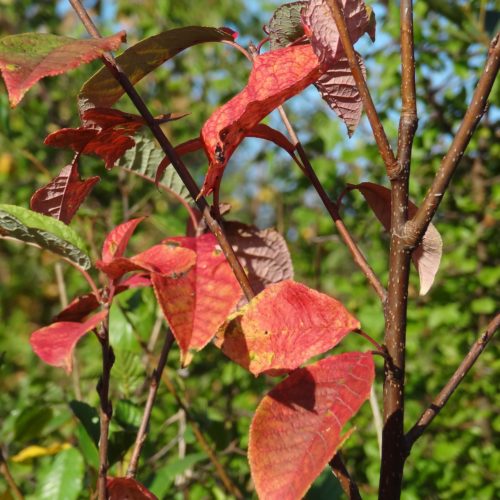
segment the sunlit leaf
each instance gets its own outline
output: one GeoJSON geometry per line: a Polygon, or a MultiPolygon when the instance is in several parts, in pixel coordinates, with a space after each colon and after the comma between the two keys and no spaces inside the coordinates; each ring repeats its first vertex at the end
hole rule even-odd
{"type": "Polygon", "coordinates": [[[312,357],[333,348],[353,329],[359,328],[360,324],[345,308],[339,301],[293,281],[287,280],[269,286],[252,300],[249,304],[230,316],[217,332],[215,343],[230,358],[254,374],[266,373],[276,375],[293,370],[312,357]]]}
{"type": "Polygon", "coordinates": [[[51,34],[37,33],[28,33],[9,36],[0,40],[0,67],[9,95],[9,99],[12,107],[17,105],[29,88],[42,78],[57,75],[100,57],[104,52],[117,49],[126,37],[124,31],[106,38],[81,40],[51,34]]]}
{"type": "Polygon", "coordinates": [[[15,455],[9,458],[11,461],[17,463],[22,463],[39,457],[46,456],[54,455],[64,450],[71,448],[71,445],[68,443],[56,443],[49,446],[43,447],[45,446],[32,445],[27,447],[23,449],[15,455]]]}
{"type": "Polygon", "coordinates": [[[327,358],[307,367],[295,371],[268,394],[260,403],[255,413],[250,430],[248,453],[252,476],[259,497],[268,500],[289,500],[302,498],[312,483],[331,459],[342,442],[341,430],[369,396],[374,377],[374,365],[371,353],[352,352],[327,358]]]}
{"type": "Polygon", "coordinates": [[[269,35],[271,50],[286,46],[304,35],[304,31],[302,23],[301,12],[308,5],[309,1],[298,1],[282,5],[275,10],[267,26],[267,31],[269,35]]]}
{"type": "Polygon", "coordinates": [[[0,236],[13,238],[31,244],[35,245],[71,260],[83,269],[89,269],[91,265],[90,259],[84,251],[85,244],[73,229],[62,222],[55,219],[21,207],[12,205],[0,204],[0,236]]]}
{"type": "Polygon", "coordinates": [[[117,226],[109,232],[103,245],[102,254],[102,261],[107,263],[116,258],[123,256],[129,241],[138,224],[143,221],[146,217],[138,217],[125,222],[117,226]]]}
{"type": "Polygon", "coordinates": [[[30,342],[34,352],[47,364],[58,367],[63,367],[69,373],[72,369],[72,355],[74,348],[79,340],[87,333],[92,330],[104,320],[109,312],[101,311],[82,323],[74,322],[57,322],[33,332],[30,339],[30,342]]]}

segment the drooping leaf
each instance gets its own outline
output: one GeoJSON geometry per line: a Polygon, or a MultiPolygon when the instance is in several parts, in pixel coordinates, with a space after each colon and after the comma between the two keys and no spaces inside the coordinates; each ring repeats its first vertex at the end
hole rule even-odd
{"type": "Polygon", "coordinates": [[[60,452],[54,459],[46,474],[42,473],[38,478],[38,488],[35,497],[40,500],[76,500],[79,496],[83,488],[84,468],[83,458],[77,449],[71,448],[60,452]]]}
{"type": "Polygon", "coordinates": [[[183,247],[193,250],[196,254],[196,264],[187,274],[179,278],[166,277],[156,274],[152,274],[152,281],[158,301],[181,350],[182,361],[183,365],[189,364],[191,357],[190,351],[199,351],[212,339],[218,328],[238,302],[241,295],[241,289],[234,275],[223,254],[218,248],[216,238],[211,234],[206,234],[196,238],[186,237],[180,237],[167,240],[176,242],[183,247]]]}
{"type": "MultiPolygon", "coordinates": [[[[264,139],[272,142],[286,151],[299,166],[300,168],[304,168],[295,154],[295,147],[287,137],[277,130],[264,124],[258,124],[246,133],[246,137],[254,137],[264,139]]],[[[180,156],[197,151],[203,148],[203,143],[201,138],[196,138],[187,141],[175,147],[176,153],[180,156]]],[[[156,172],[155,183],[158,184],[166,169],[170,164],[171,162],[169,157],[164,157],[160,163],[156,172]]]]}
{"type": "MultiPolygon", "coordinates": [[[[126,50],[116,58],[117,62],[133,84],[139,82],[143,77],[186,48],[205,42],[233,41],[235,33],[226,28],[217,29],[209,27],[190,26],[166,31],[157,35],[144,39],[126,50]]],[[[82,88],[78,97],[80,110],[84,111],[93,107],[111,107],[124,94],[124,90],[112,75],[107,68],[103,67],[86,82],[82,88]]]]}
{"type": "Polygon", "coordinates": [[[309,288],[302,284],[287,280],[269,286],[252,300],[249,304],[230,316],[217,332],[215,343],[228,357],[255,375],[262,373],[277,375],[293,370],[313,356],[323,353],[336,345],[353,329],[359,328],[360,324],[345,308],[340,302],[326,295],[309,288]]]}
{"type": "Polygon", "coordinates": [[[144,124],[144,120],[140,116],[122,112],[111,108],[94,108],[85,112],[82,117],[86,125],[76,128],[65,128],[49,134],[44,141],[46,145],[63,148],[69,148],[80,154],[95,154],[104,159],[106,168],[110,169],[124,153],[136,144],[132,137],[144,124]]]}
{"type": "Polygon", "coordinates": [[[144,486],[133,478],[125,477],[107,477],[107,486],[108,500],[157,500],[157,497],[144,486]]]}
{"type": "Polygon", "coordinates": [[[62,322],[54,323],[48,326],[35,331],[31,336],[30,341],[33,351],[47,364],[58,367],[63,367],[69,373],[72,369],[72,355],[74,348],[81,337],[93,329],[105,319],[107,315],[107,311],[101,311],[82,323],[74,322],[62,322]]]}
{"type": "Polygon", "coordinates": [[[72,163],[64,167],[59,174],[50,183],[36,191],[31,198],[30,203],[31,209],[35,211],[62,221],[66,224],[69,224],[72,218],[77,211],[79,207],[88,195],[94,186],[100,179],[101,177],[95,176],[85,180],[81,180],[78,170],[78,156],[76,156],[72,163]]]}
{"type": "MultiPolygon", "coordinates": [[[[420,284],[420,295],[425,295],[431,287],[438,272],[442,254],[442,239],[439,232],[433,224],[430,224],[427,229],[420,244],[416,248],[413,252],[412,256],[412,260],[419,274],[420,284]]],[[[359,190],[362,194],[378,219],[387,231],[390,231],[391,208],[391,190],[383,186],[368,182],[366,182],[356,185],[349,185],[350,188],[359,190]]],[[[418,209],[410,200],[408,206],[408,215],[410,219],[414,216],[418,209]]]]}
{"type": "Polygon", "coordinates": [[[268,285],[293,278],[293,267],[290,254],[285,240],[278,232],[271,228],[260,230],[256,227],[233,221],[226,221],[224,225],[226,236],[240,262],[246,271],[253,289],[255,293],[259,293],[268,285]]]}
{"type": "Polygon", "coordinates": [[[209,169],[200,194],[207,195],[219,186],[224,169],[234,151],[251,129],[257,125],[271,111],[318,79],[323,70],[310,45],[299,45],[278,49],[255,57],[253,66],[247,85],[241,92],[215,111],[202,127],[201,136],[206,154],[209,160],[209,169]]]}
{"type": "MultiPolygon", "coordinates": [[[[310,0],[307,8],[303,12],[303,20],[306,26],[311,43],[315,53],[319,60],[332,62],[334,63],[343,52],[339,34],[336,24],[332,16],[331,10],[327,0],[310,0]]],[[[352,43],[354,43],[366,32],[370,29],[370,15],[367,10],[363,0],[342,0],[343,12],[347,27],[352,43]]]]}
{"type": "Polygon", "coordinates": [[[304,31],[302,23],[301,12],[308,5],[309,1],[298,1],[282,5],[275,10],[267,26],[267,32],[269,36],[271,51],[286,46],[304,35],[304,31]]]}
{"type": "MultiPolygon", "coordinates": [[[[344,122],[347,128],[349,137],[351,137],[359,122],[362,114],[363,107],[361,98],[346,56],[340,56],[317,81],[315,85],[320,92],[325,101],[344,122]]],[[[364,76],[366,79],[366,70],[364,62],[361,56],[357,54],[359,63],[364,76]]]]}
{"type": "Polygon", "coordinates": [[[5,81],[12,107],[16,106],[27,91],[42,78],[60,74],[100,57],[105,51],[116,50],[126,37],[125,32],[123,31],[108,38],[80,40],[51,34],[29,33],[10,36],[0,39],[0,70],[5,81]]]}
{"type": "Polygon", "coordinates": [[[121,278],[125,273],[133,271],[142,271],[159,274],[163,276],[171,276],[175,277],[187,271],[194,265],[196,258],[196,254],[191,250],[165,244],[160,244],[152,247],[145,251],[130,258],[120,257],[114,258],[109,261],[97,261],[95,265],[113,280],[121,278]]]}
{"type": "Polygon", "coordinates": [[[248,455],[253,480],[259,497],[268,500],[289,500],[302,498],[312,483],[331,459],[342,442],[341,431],[346,422],[354,415],[369,396],[374,377],[374,365],[371,353],[351,352],[327,358],[307,367],[295,371],[268,394],[260,403],[255,413],[250,430],[248,455]]]}
{"type": "Polygon", "coordinates": [[[0,204],[0,237],[10,237],[41,247],[70,260],[85,270],[91,267],[90,257],[84,252],[85,244],[73,229],[62,222],[55,219],[21,207],[13,205],[0,204]]]}
{"type": "Polygon", "coordinates": [[[109,232],[104,242],[102,252],[102,261],[106,263],[116,258],[122,257],[125,251],[129,241],[138,224],[143,221],[146,217],[139,217],[128,221],[117,226],[109,232]]]}
{"type": "Polygon", "coordinates": [[[15,455],[10,457],[10,461],[17,463],[21,463],[40,457],[54,455],[72,447],[69,443],[55,443],[49,446],[45,446],[31,445],[23,449],[15,455]]]}

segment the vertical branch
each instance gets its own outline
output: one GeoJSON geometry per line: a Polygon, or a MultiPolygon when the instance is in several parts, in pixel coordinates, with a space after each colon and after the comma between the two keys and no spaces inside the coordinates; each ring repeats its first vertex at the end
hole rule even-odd
{"type": "Polygon", "coordinates": [[[101,344],[102,356],[102,374],[97,385],[97,390],[100,400],[100,429],[99,452],[98,489],[98,500],[107,500],[107,488],[106,484],[108,467],[109,426],[113,411],[111,402],[109,398],[110,372],[115,360],[113,350],[109,343],[109,314],[108,317],[103,321],[98,330],[97,335],[101,344]]]}
{"type": "Polygon", "coordinates": [[[388,295],[385,312],[385,344],[390,358],[385,362],[384,375],[384,425],[382,439],[382,453],[379,495],[380,499],[398,499],[401,493],[403,470],[405,458],[404,419],[404,396],[406,327],[408,287],[411,251],[405,244],[403,237],[404,228],[408,218],[408,195],[412,145],[417,125],[413,28],[412,0],[401,0],[400,5],[402,82],[401,86],[402,102],[398,139],[398,160],[397,169],[390,173],[391,188],[391,229],[388,295]]]}
{"type": "Polygon", "coordinates": [[[162,374],[166,364],[167,358],[174,341],[174,338],[170,330],[167,330],[158,363],[151,376],[151,382],[142,419],[137,435],[129,465],[127,471],[127,477],[135,477],[142,448],[147,436],[147,430],[162,374]]]}

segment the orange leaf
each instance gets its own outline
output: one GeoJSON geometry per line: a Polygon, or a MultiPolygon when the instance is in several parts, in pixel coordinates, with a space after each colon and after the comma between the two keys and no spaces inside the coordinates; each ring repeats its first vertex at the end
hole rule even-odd
{"type": "Polygon", "coordinates": [[[320,64],[310,45],[298,45],[275,50],[255,57],[253,66],[247,85],[241,92],[215,111],[203,126],[201,133],[204,148],[209,160],[209,168],[200,195],[210,194],[219,184],[225,167],[234,151],[251,129],[257,125],[271,111],[318,79],[322,71],[320,64]]]}
{"type": "Polygon", "coordinates": [[[256,411],[250,428],[248,456],[253,480],[259,497],[268,500],[293,500],[302,498],[312,483],[331,459],[343,440],[340,433],[344,425],[358,410],[369,395],[374,377],[374,365],[371,353],[352,352],[324,359],[310,366],[295,371],[268,394],[261,402],[256,411]]]}
{"type": "Polygon", "coordinates": [[[196,265],[185,276],[178,278],[171,278],[153,274],[152,281],[158,301],[177,341],[181,350],[183,366],[190,363],[190,350],[199,351],[212,339],[218,328],[238,302],[241,295],[241,289],[230,267],[221,251],[217,249],[217,242],[213,234],[206,234],[196,238],[182,237],[168,239],[167,242],[176,242],[186,248],[196,252],[196,265]]]}
{"type": "Polygon", "coordinates": [[[353,329],[359,328],[360,324],[345,308],[341,303],[332,298],[293,281],[288,280],[271,285],[258,295],[247,305],[228,318],[218,331],[215,343],[229,357],[255,375],[262,373],[276,375],[293,370],[313,356],[320,354],[334,347],[353,329]]]}

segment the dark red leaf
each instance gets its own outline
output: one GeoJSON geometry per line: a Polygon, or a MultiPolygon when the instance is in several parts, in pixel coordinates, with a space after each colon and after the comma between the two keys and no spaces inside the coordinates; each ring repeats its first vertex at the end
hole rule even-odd
{"type": "Polygon", "coordinates": [[[166,242],[175,242],[183,247],[196,251],[196,263],[194,268],[184,276],[177,279],[153,274],[152,281],[158,301],[177,341],[181,350],[183,366],[189,364],[191,357],[190,351],[199,351],[212,339],[218,328],[238,302],[241,295],[241,289],[234,275],[223,254],[218,248],[216,238],[211,234],[206,234],[196,238],[182,237],[170,239],[166,242]]]}
{"type": "Polygon", "coordinates": [[[152,493],[144,486],[133,478],[123,477],[107,477],[107,493],[108,495],[107,500],[158,500],[156,496],[152,493]]]}
{"type": "Polygon", "coordinates": [[[72,355],[74,348],[81,337],[93,329],[106,318],[108,311],[101,311],[93,316],[83,323],[75,322],[57,322],[36,331],[31,335],[30,341],[33,351],[47,364],[59,367],[63,367],[69,373],[72,369],[72,355]]]}
{"type": "Polygon", "coordinates": [[[6,37],[0,40],[0,67],[9,95],[9,99],[12,107],[16,106],[27,91],[39,80],[44,77],[57,75],[100,57],[105,51],[116,50],[126,37],[125,32],[124,31],[106,38],[81,40],[49,34],[35,33],[28,33],[6,37]]]}
{"type": "Polygon", "coordinates": [[[49,215],[69,225],[69,223],[81,204],[88,195],[94,186],[101,178],[97,176],[85,180],[81,180],[78,170],[78,156],[76,156],[72,163],[64,167],[59,174],[50,183],[36,191],[32,197],[30,203],[31,209],[46,215],[49,215]]]}
{"type": "Polygon", "coordinates": [[[343,427],[358,410],[369,395],[374,378],[374,365],[371,353],[352,352],[324,359],[310,366],[295,371],[268,394],[261,402],[255,413],[250,429],[248,454],[252,476],[259,498],[270,500],[292,500],[302,498],[312,483],[332,458],[343,441],[340,433],[343,427]]]}
{"type": "Polygon", "coordinates": [[[262,373],[277,375],[293,370],[312,357],[333,348],[351,331],[360,327],[359,323],[345,308],[339,301],[293,281],[287,280],[269,286],[252,300],[249,304],[230,316],[217,332],[215,343],[230,358],[255,375],[262,373]]]}

